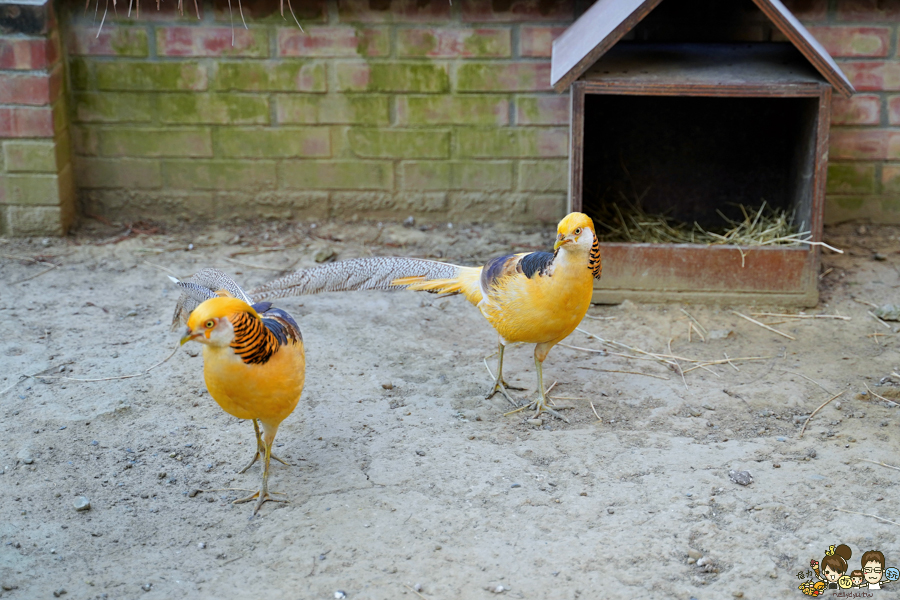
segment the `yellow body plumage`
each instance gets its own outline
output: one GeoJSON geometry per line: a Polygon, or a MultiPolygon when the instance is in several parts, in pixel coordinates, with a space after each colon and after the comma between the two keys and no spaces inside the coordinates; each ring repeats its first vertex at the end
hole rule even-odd
{"type": "Polygon", "coordinates": [[[538,277],[528,278],[521,273],[501,279],[495,288],[489,291],[486,299],[478,303],[479,310],[506,342],[543,343],[555,344],[573,332],[588,310],[593,290],[593,278],[589,270],[569,264],[556,266],[551,277],[538,277]]]}
{"type": "Polygon", "coordinates": [[[226,412],[240,419],[257,418],[265,424],[277,425],[294,410],[300,398],[304,383],[305,361],[303,346],[299,343],[280,347],[268,361],[262,364],[247,364],[229,347],[204,346],[203,351],[205,381],[211,396],[226,412]]]}

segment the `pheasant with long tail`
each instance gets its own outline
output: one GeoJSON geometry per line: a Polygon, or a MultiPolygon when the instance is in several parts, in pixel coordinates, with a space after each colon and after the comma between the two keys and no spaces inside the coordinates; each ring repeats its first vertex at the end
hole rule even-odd
{"type": "Polygon", "coordinates": [[[171,278],[182,290],[173,318],[173,327],[181,324],[186,326],[181,342],[195,341],[203,344],[204,378],[211,397],[228,413],[240,419],[251,419],[255,430],[257,446],[252,459],[239,473],[244,473],[262,456],[264,463],[262,483],[258,492],[235,503],[257,500],[254,513],[267,501],[285,501],[272,499],[268,490],[270,458],[288,464],[272,455],[272,445],[280,424],[296,407],[304,385],[305,369],[304,347],[299,327],[291,315],[267,302],[252,303],[251,298],[228,276],[216,269],[203,269],[186,282],[171,278]]]}
{"type": "Polygon", "coordinates": [[[336,291],[404,288],[443,294],[462,294],[476,306],[498,333],[498,367],[495,382],[486,397],[501,392],[513,405],[518,406],[509,394],[502,373],[504,348],[507,344],[518,342],[535,344],[534,354],[539,397],[527,407],[535,409],[535,417],[546,411],[564,419],[560,414],[549,407],[542,379],[542,365],[552,347],[573,332],[588,310],[593,292],[593,281],[600,278],[602,265],[599,245],[592,220],[582,213],[571,213],[560,222],[553,252],[537,252],[507,255],[492,259],[482,267],[466,267],[422,259],[381,257],[353,259],[299,271],[266,284],[249,292],[258,300],[336,291]]]}

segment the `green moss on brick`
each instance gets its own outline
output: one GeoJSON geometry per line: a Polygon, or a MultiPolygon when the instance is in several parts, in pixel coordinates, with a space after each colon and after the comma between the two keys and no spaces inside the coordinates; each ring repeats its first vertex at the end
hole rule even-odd
{"type": "Polygon", "coordinates": [[[371,65],[369,83],[367,87],[368,91],[390,91],[395,90],[444,92],[449,91],[449,78],[445,70],[435,65],[424,64],[404,65],[387,64],[371,65]]]}
{"type": "Polygon", "coordinates": [[[483,191],[488,192],[509,190],[513,189],[513,163],[509,161],[465,161],[453,162],[451,166],[452,172],[451,188],[458,190],[483,191]]]}
{"type": "Polygon", "coordinates": [[[205,67],[194,63],[180,62],[151,63],[129,62],[97,62],[94,66],[98,90],[139,90],[154,91],[185,90],[198,91],[205,90],[207,86],[207,77],[205,67]]]}
{"type": "Polygon", "coordinates": [[[343,161],[299,160],[297,161],[283,161],[279,167],[279,180],[282,188],[307,190],[316,189],[341,190],[388,190],[393,188],[393,164],[388,161],[343,161]]]}
{"type": "Polygon", "coordinates": [[[544,62],[466,62],[457,68],[457,90],[462,92],[481,91],[509,92],[516,91],[547,91],[549,86],[549,64],[544,62]]]}
{"type": "MultiPolygon", "coordinates": [[[[180,160],[180,161],[163,161],[166,185],[173,189],[184,189],[233,190],[237,189],[254,190],[274,189],[276,182],[276,165],[275,161],[247,160],[180,160]]],[[[215,214],[209,216],[215,219],[215,214]]]]}
{"type": "Polygon", "coordinates": [[[437,38],[433,33],[427,32],[414,37],[410,35],[403,36],[403,46],[402,51],[404,55],[417,56],[426,56],[434,50],[437,46],[437,38]]]}
{"type": "Polygon", "coordinates": [[[403,190],[428,191],[443,191],[451,188],[451,166],[449,161],[404,161],[399,166],[400,185],[403,190]]]}
{"type": "Polygon", "coordinates": [[[539,122],[540,116],[540,110],[538,106],[538,98],[521,97],[516,99],[516,106],[519,116],[519,122],[524,121],[528,123],[534,123],[539,122]]]}
{"type": "Polygon", "coordinates": [[[75,122],[149,122],[152,117],[153,96],[145,93],[113,92],[84,92],[73,94],[75,122]]]}
{"type": "Polygon", "coordinates": [[[166,129],[144,128],[117,128],[101,131],[99,147],[101,154],[105,156],[158,157],[212,157],[212,142],[210,129],[166,129]]]}
{"type": "Polygon", "coordinates": [[[118,56],[137,57],[145,57],[149,55],[148,44],[148,38],[146,30],[139,28],[129,28],[119,27],[114,29],[109,43],[111,48],[118,56]]]}
{"type": "Polygon", "coordinates": [[[444,93],[450,90],[449,76],[445,67],[429,63],[410,63],[390,62],[388,63],[340,63],[336,64],[338,85],[340,91],[355,92],[401,92],[444,93]]]}
{"type": "Polygon", "coordinates": [[[518,172],[518,188],[523,191],[547,192],[558,191],[566,191],[568,187],[569,168],[567,160],[541,160],[539,161],[520,161],[518,172]]]}
{"type": "Polygon", "coordinates": [[[864,203],[864,198],[860,197],[837,197],[834,202],[841,208],[847,210],[857,210],[861,209],[864,203]]]}
{"type": "Polygon", "coordinates": [[[59,133],[54,141],[54,152],[56,168],[59,171],[71,165],[72,155],[72,143],[69,131],[71,130],[67,127],[63,132],[59,133]]]}
{"type": "Polygon", "coordinates": [[[887,164],[882,166],[882,182],[883,192],[887,194],[900,194],[900,166],[887,164]]]}
{"type": "Polygon", "coordinates": [[[162,181],[159,161],[149,159],[76,157],[73,162],[79,188],[115,188],[138,189],[155,189],[161,187],[162,181]]]}
{"type": "Polygon", "coordinates": [[[358,128],[350,131],[349,137],[352,151],[357,156],[368,158],[448,158],[450,154],[450,134],[446,131],[428,131],[393,129],[376,129],[358,128]]]}
{"type": "Polygon", "coordinates": [[[851,193],[877,193],[875,164],[863,164],[831,163],[828,167],[827,189],[828,193],[846,194],[851,193]]]}
{"type": "Polygon", "coordinates": [[[341,124],[386,125],[390,123],[389,97],[381,95],[306,95],[293,94],[278,96],[276,101],[278,122],[289,124],[341,124]]]}
{"type": "Polygon", "coordinates": [[[323,63],[299,60],[265,61],[255,61],[249,60],[237,62],[220,62],[216,66],[212,80],[211,89],[218,90],[262,91],[288,91],[323,92],[327,90],[325,65],[323,63]]]}
{"type": "Polygon", "coordinates": [[[72,58],[69,62],[69,74],[72,86],[76,90],[87,90],[90,86],[91,81],[90,65],[85,59],[79,58],[72,58]]]}
{"type": "Polygon", "coordinates": [[[503,30],[489,35],[479,35],[475,32],[465,38],[463,45],[466,53],[472,56],[477,57],[506,56],[510,56],[510,41],[509,34],[503,30]]]}
{"type": "Polygon", "coordinates": [[[239,128],[221,128],[215,132],[215,144],[216,156],[234,158],[238,157],[255,158],[327,157],[331,156],[330,130],[325,127],[308,127],[304,128],[255,128],[251,129],[239,128]]]}
{"type": "Polygon", "coordinates": [[[477,90],[490,89],[496,78],[496,69],[493,65],[489,65],[482,63],[467,63],[460,66],[457,71],[457,86],[459,90],[477,90]]]}
{"type": "Polygon", "coordinates": [[[72,125],[69,130],[71,136],[72,148],[73,152],[77,155],[90,156],[98,154],[99,141],[98,132],[98,128],[93,126],[86,126],[72,125]]]}
{"type": "Polygon", "coordinates": [[[56,102],[52,107],[52,112],[54,135],[68,128],[70,119],[68,104],[69,102],[67,94],[61,94],[56,102]]]}
{"type": "Polygon", "coordinates": [[[360,57],[377,56],[386,56],[390,51],[390,38],[385,30],[364,29],[356,26],[355,31],[357,42],[356,52],[360,57]]]}
{"type": "Polygon", "coordinates": [[[211,94],[181,93],[177,94],[156,94],[152,112],[161,124],[221,124],[236,125],[269,124],[270,120],[269,102],[267,97],[253,94],[211,94]]]}
{"type": "Polygon", "coordinates": [[[563,128],[544,128],[528,127],[526,128],[479,129],[458,128],[457,133],[457,149],[459,157],[486,158],[513,157],[566,157],[568,153],[568,131],[563,128]]]}
{"type": "Polygon", "coordinates": [[[44,205],[55,206],[59,204],[59,194],[58,177],[54,175],[35,174],[23,175],[6,174],[5,179],[5,191],[6,203],[16,205],[44,205]]]}
{"type": "Polygon", "coordinates": [[[421,125],[438,124],[503,125],[508,124],[509,103],[505,98],[494,95],[448,96],[440,95],[402,97],[398,99],[398,119],[401,124],[421,125]]]}
{"type": "Polygon", "coordinates": [[[56,144],[51,141],[16,141],[8,140],[3,143],[3,156],[6,170],[10,172],[36,172],[57,173],[56,144]]]}

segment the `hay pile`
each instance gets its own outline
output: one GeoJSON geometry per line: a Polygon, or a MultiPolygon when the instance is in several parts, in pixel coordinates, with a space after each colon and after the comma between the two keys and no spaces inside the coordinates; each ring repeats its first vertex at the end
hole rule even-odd
{"type": "Polygon", "coordinates": [[[603,241],[617,242],[716,244],[725,244],[743,246],[764,246],[768,245],[797,246],[808,242],[811,236],[809,231],[801,232],[791,224],[791,218],[787,211],[771,209],[764,201],[758,209],[748,209],[742,205],[738,205],[744,217],[740,222],[730,219],[717,209],[717,213],[722,219],[722,226],[716,231],[706,230],[697,223],[690,224],[674,220],[664,215],[646,213],[639,205],[624,200],[622,208],[618,203],[606,203],[594,210],[589,210],[589,215],[594,219],[599,239],[603,241]]]}

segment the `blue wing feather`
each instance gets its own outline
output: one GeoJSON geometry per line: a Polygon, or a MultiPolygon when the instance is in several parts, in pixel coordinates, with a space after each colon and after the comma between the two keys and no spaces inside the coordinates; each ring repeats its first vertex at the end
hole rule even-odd
{"type": "Polygon", "coordinates": [[[264,325],[276,338],[280,345],[287,344],[289,340],[293,341],[302,342],[302,336],[299,326],[291,315],[287,312],[281,309],[272,307],[272,303],[268,302],[261,302],[253,305],[253,307],[261,317],[264,325]]]}
{"type": "Polygon", "coordinates": [[[552,263],[555,256],[554,253],[540,251],[531,253],[523,257],[519,262],[518,268],[527,278],[531,279],[536,273],[542,275],[552,263]]]}
{"type": "Polygon", "coordinates": [[[490,259],[483,267],[481,275],[481,280],[482,288],[486,290],[492,288],[497,281],[501,279],[505,272],[507,264],[510,260],[515,259],[515,255],[511,254],[490,259]]]}

